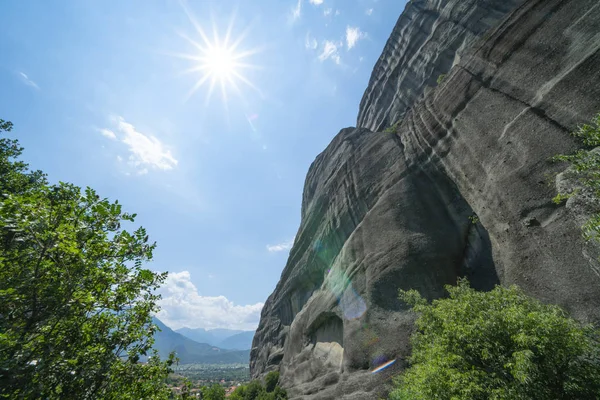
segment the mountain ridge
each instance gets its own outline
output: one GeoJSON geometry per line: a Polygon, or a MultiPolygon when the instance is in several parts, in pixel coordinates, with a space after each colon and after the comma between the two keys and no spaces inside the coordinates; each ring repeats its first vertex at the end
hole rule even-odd
{"type": "Polygon", "coordinates": [[[198,342],[205,343],[226,349],[235,350],[250,350],[253,336],[255,331],[248,331],[217,328],[208,330],[203,328],[192,328],[183,327],[174,331],[186,337],[198,342]]]}
{"type": "Polygon", "coordinates": [[[161,358],[167,358],[171,352],[175,352],[176,356],[181,364],[197,363],[206,364],[223,364],[244,363],[248,362],[249,356],[249,350],[239,351],[223,349],[217,347],[206,343],[200,343],[188,338],[181,334],[174,331],[157,318],[153,317],[153,323],[159,327],[160,331],[155,333],[154,337],[155,342],[153,347],[158,351],[161,358]]]}

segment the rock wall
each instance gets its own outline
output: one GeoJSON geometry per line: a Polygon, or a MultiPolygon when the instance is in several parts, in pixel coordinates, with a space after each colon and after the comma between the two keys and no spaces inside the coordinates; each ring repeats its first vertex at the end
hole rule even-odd
{"type": "Polygon", "coordinates": [[[373,131],[381,131],[399,121],[418,99],[422,97],[428,87],[435,86],[439,76],[447,73],[459,59],[464,49],[468,48],[475,40],[492,27],[510,11],[524,0],[412,0],[407,5],[385,46],[383,51],[373,70],[369,84],[360,104],[357,126],[367,128],[373,131]]]}
{"type": "MultiPolygon", "coordinates": [[[[443,296],[443,286],[465,275],[477,289],[487,290],[497,283],[519,285],[530,294],[548,302],[559,304],[583,321],[600,322],[600,268],[597,249],[581,240],[579,203],[574,198],[562,207],[550,202],[556,191],[552,178],[566,166],[548,162],[551,156],[572,151],[578,145],[568,133],[600,111],[600,3],[596,0],[529,0],[519,6],[467,50],[438,87],[422,91],[426,95],[406,112],[396,133],[373,132],[365,128],[344,128],[314,161],[307,175],[303,199],[301,225],[280,281],[265,305],[251,351],[251,373],[255,377],[277,368],[292,399],[373,399],[385,394],[387,381],[402,368],[410,351],[408,341],[414,317],[396,297],[398,288],[415,288],[431,299],[443,296]],[[396,363],[379,373],[370,372],[390,359],[396,363]]],[[[367,125],[381,127],[393,112],[371,113],[375,104],[363,101],[360,114],[367,125]]],[[[405,86],[388,88],[378,79],[380,60],[365,96],[376,91],[399,93],[405,86]]],[[[409,17],[415,22],[421,18],[418,12],[409,17]]]]}

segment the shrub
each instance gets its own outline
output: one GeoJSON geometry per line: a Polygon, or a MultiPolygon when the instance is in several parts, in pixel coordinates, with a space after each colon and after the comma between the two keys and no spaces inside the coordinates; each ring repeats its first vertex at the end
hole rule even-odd
{"type": "MultiPolygon", "coordinates": [[[[592,191],[596,198],[600,200],[600,153],[588,150],[594,147],[600,146],[600,113],[593,118],[590,125],[586,124],[579,127],[572,135],[580,139],[587,149],[581,149],[575,153],[570,155],[560,155],[553,157],[553,161],[563,161],[569,163],[572,171],[578,178],[583,187],[587,188],[592,191]]],[[[600,212],[590,218],[582,228],[584,237],[588,240],[595,238],[600,240],[600,212]]],[[[560,204],[575,193],[559,193],[553,200],[555,203],[560,204]]]]}
{"type": "Polygon", "coordinates": [[[221,386],[218,384],[214,384],[209,387],[203,387],[202,390],[202,398],[206,400],[224,400],[225,398],[225,389],[221,386]]]}
{"type": "Polygon", "coordinates": [[[413,351],[409,361],[411,366],[395,380],[396,388],[390,395],[390,399],[398,400],[405,399],[415,400],[436,399],[444,400],[499,399],[545,400],[564,399],[597,399],[600,394],[600,351],[599,332],[590,326],[583,326],[571,319],[558,307],[541,303],[527,296],[516,287],[505,288],[499,286],[489,292],[478,292],[470,288],[466,280],[460,280],[456,287],[446,286],[450,298],[435,300],[429,305],[416,291],[400,291],[400,298],[411,305],[419,315],[416,324],[416,331],[411,338],[413,351]]]}
{"type": "Polygon", "coordinates": [[[397,133],[399,127],[402,121],[397,121],[397,122],[392,125],[393,126],[388,127],[383,130],[384,133],[397,133]]]}
{"type": "Polygon", "coordinates": [[[279,372],[277,371],[271,371],[266,375],[265,380],[265,388],[267,392],[273,392],[278,383],[279,379],[279,372]]]}
{"type": "Polygon", "coordinates": [[[279,379],[279,373],[272,370],[265,378],[267,385],[266,389],[259,380],[254,380],[247,384],[239,387],[230,395],[229,400],[287,400],[287,392],[276,384],[279,379]],[[274,386],[270,386],[274,383],[274,386]]]}
{"type": "Polygon", "coordinates": [[[439,75],[437,79],[437,83],[438,85],[442,83],[445,79],[446,78],[446,74],[442,74],[440,75],[439,75]]]}

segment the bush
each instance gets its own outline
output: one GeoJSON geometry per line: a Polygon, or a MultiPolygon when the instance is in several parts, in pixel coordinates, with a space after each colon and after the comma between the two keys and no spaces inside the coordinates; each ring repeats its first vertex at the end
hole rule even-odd
{"type": "MultiPolygon", "coordinates": [[[[553,158],[554,161],[563,161],[569,163],[572,171],[578,178],[581,184],[595,195],[596,199],[600,199],[600,153],[589,150],[600,145],[600,113],[593,118],[590,125],[586,124],[579,127],[572,135],[579,138],[587,149],[582,149],[571,155],[558,155],[553,158]]],[[[583,233],[586,240],[594,239],[600,239],[600,212],[591,217],[583,227],[583,233]]],[[[559,193],[553,200],[556,204],[561,204],[575,193],[559,193]]]]}
{"type": "Polygon", "coordinates": [[[225,389],[221,386],[218,384],[213,384],[212,386],[208,387],[203,387],[202,390],[202,398],[206,400],[224,400],[225,398],[225,389]]]}
{"type": "Polygon", "coordinates": [[[490,292],[478,292],[470,288],[466,280],[461,280],[456,287],[446,287],[451,297],[427,303],[416,291],[400,292],[400,298],[411,305],[419,315],[416,324],[416,331],[411,338],[413,350],[409,367],[395,382],[397,387],[390,395],[390,400],[451,399],[533,399],[539,400],[570,399],[597,399],[600,395],[600,351],[599,332],[590,326],[583,326],[571,319],[558,307],[543,304],[527,296],[516,287],[507,288],[497,287],[490,292]]]}
{"type": "Polygon", "coordinates": [[[442,74],[440,75],[439,75],[437,79],[437,83],[438,85],[442,83],[445,79],[446,78],[446,74],[442,74]]]}
{"type": "Polygon", "coordinates": [[[266,386],[265,388],[259,380],[254,380],[247,384],[239,387],[230,395],[229,400],[287,400],[287,392],[277,385],[279,378],[279,372],[273,371],[266,375],[265,379],[267,388],[266,386]]]}
{"type": "Polygon", "coordinates": [[[267,392],[273,392],[279,381],[279,372],[277,371],[271,371],[266,375],[265,380],[265,388],[267,392]]]}
{"type": "Polygon", "coordinates": [[[388,127],[383,130],[384,133],[397,133],[399,127],[402,121],[397,121],[397,122],[392,125],[393,126],[388,127]]]}

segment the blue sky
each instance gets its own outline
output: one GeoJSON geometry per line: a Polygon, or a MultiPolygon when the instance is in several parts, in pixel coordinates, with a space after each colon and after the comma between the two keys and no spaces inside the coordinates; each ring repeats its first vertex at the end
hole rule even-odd
{"type": "Polygon", "coordinates": [[[52,181],[65,181],[95,188],[100,195],[121,202],[127,211],[138,213],[136,224],[144,226],[158,245],[151,269],[171,272],[163,291],[161,319],[172,328],[189,327],[255,329],[262,305],[276,285],[298,226],[304,178],[311,163],[342,127],[355,126],[359,103],[374,65],[406,2],[402,0],[262,0],[249,1],[101,0],[78,1],[14,0],[3,2],[0,29],[0,117],[16,124],[13,133],[25,148],[24,158],[33,168],[45,170],[52,181]],[[219,70],[193,19],[215,49],[238,45],[228,53],[240,58],[226,65],[234,85],[227,82],[221,92],[219,70]],[[209,97],[211,77],[191,94],[191,90],[210,71],[216,86],[209,97]],[[229,27],[229,46],[223,45],[229,27]]]}

